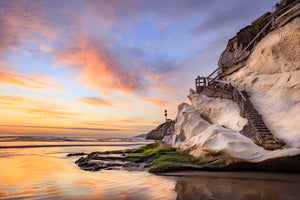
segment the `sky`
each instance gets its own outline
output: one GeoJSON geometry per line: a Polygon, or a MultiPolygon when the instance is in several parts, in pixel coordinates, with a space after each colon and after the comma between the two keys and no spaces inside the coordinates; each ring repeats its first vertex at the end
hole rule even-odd
{"type": "Polygon", "coordinates": [[[218,60],[228,41],[241,29],[266,12],[275,10],[274,6],[278,1],[268,0],[130,0],[0,0],[0,135],[54,135],[77,136],[132,136],[146,133],[164,121],[164,110],[168,109],[168,118],[175,119],[178,105],[183,102],[189,103],[187,96],[190,88],[194,89],[194,80],[199,75],[207,75],[217,68],[218,60]]]}

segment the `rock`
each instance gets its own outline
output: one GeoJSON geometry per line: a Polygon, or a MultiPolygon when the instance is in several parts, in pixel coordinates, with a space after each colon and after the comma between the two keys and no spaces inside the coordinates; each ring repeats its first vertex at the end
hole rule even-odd
{"type": "Polygon", "coordinates": [[[146,134],[141,134],[133,137],[142,138],[144,138],[148,135],[146,134]]]}
{"type": "Polygon", "coordinates": [[[144,170],[143,166],[141,164],[139,165],[136,163],[129,162],[128,160],[125,160],[125,156],[133,150],[114,150],[116,151],[95,152],[89,153],[86,157],[82,157],[76,161],[75,162],[81,169],[89,171],[97,171],[101,169],[112,170],[118,170],[124,168],[128,169],[129,170],[144,170]]]}
{"type": "MultiPolygon", "coordinates": [[[[243,49],[252,41],[256,34],[255,31],[254,27],[249,25],[242,29],[237,33],[237,42],[239,47],[241,44],[242,49],[243,49]]],[[[249,48],[252,49],[251,45],[249,48]]]]}
{"type": "Polygon", "coordinates": [[[82,157],[76,161],[75,162],[76,164],[84,162],[86,158],[82,157]]]}
{"type": "Polygon", "coordinates": [[[67,155],[68,157],[75,156],[82,156],[87,154],[85,153],[81,152],[83,153],[70,153],[67,155]]]}
{"type": "Polygon", "coordinates": [[[81,169],[91,171],[96,171],[102,169],[106,169],[110,168],[111,169],[117,167],[123,166],[125,163],[122,159],[121,157],[101,157],[95,156],[100,154],[97,151],[96,153],[92,153],[90,154],[86,157],[82,157],[78,160],[75,162],[81,169]]]}
{"type": "Polygon", "coordinates": [[[170,121],[164,123],[160,125],[155,129],[151,131],[147,134],[146,139],[158,140],[162,140],[165,136],[169,135],[173,135],[174,131],[174,126],[175,122],[174,120],[170,120],[170,121]]]}

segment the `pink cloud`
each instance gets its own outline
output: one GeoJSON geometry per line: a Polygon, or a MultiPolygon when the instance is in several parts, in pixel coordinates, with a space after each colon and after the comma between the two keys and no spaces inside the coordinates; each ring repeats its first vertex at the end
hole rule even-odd
{"type": "Polygon", "coordinates": [[[108,106],[114,106],[114,105],[100,98],[90,97],[85,97],[87,98],[77,99],[75,100],[88,104],[93,105],[108,106]]]}
{"type": "Polygon", "coordinates": [[[39,13],[45,8],[46,1],[27,1],[29,2],[11,0],[4,3],[0,7],[0,30],[1,38],[0,47],[0,51],[3,51],[25,42],[35,42],[39,39],[40,40],[42,39],[37,37],[40,35],[48,40],[52,40],[57,39],[58,35],[57,31],[52,21],[39,13]]]}
{"type": "Polygon", "coordinates": [[[73,44],[65,48],[60,52],[56,56],[57,61],[60,65],[73,68],[77,70],[79,79],[83,84],[90,88],[95,89],[104,94],[110,94],[112,90],[115,90],[123,92],[134,92],[143,90],[144,85],[141,83],[139,75],[137,72],[127,70],[118,62],[119,58],[117,55],[109,54],[106,50],[105,45],[98,44],[99,42],[90,40],[85,38],[81,38],[83,39],[73,41],[73,44]]]}

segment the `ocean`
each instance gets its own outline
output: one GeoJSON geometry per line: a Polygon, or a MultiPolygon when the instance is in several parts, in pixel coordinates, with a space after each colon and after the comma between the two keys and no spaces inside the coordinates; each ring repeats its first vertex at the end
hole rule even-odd
{"type": "Polygon", "coordinates": [[[87,199],[115,200],[122,199],[126,200],[179,199],[232,199],[259,200],[266,199],[270,200],[283,199],[299,199],[300,193],[300,174],[274,173],[242,172],[202,172],[198,171],[172,172],[161,175],[151,174],[145,171],[107,170],[102,170],[94,172],[85,171],[78,168],[75,162],[81,156],[67,157],[67,154],[72,153],[117,150],[137,148],[150,142],[140,138],[70,137],[28,137],[17,136],[13,137],[0,137],[0,199],[87,199]]]}

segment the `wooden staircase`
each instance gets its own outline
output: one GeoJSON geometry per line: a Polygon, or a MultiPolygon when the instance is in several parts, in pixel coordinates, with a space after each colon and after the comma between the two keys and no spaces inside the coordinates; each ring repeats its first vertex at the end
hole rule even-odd
{"type": "Polygon", "coordinates": [[[251,102],[248,94],[245,90],[245,87],[243,90],[239,89],[239,84],[218,79],[218,75],[213,78],[210,77],[218,71],[218,69],[211,74],[207,77],[202,77],[198,76],[195,81],[196,81],[196,92],[200,94],[200,93],[210,97],[229,99],[231,99],[236,102],[239,106],[241,110],[240,116],[247,118],[248,122],[243,128],[243,130],[239,132],[250,138],[257,144],[261,146],[267,150],[273,150],[281,148],[285,143],[282,141],[274,137],[271,132],[267,127],[264,122],[261,113],[260,115],[251,102]]]}

